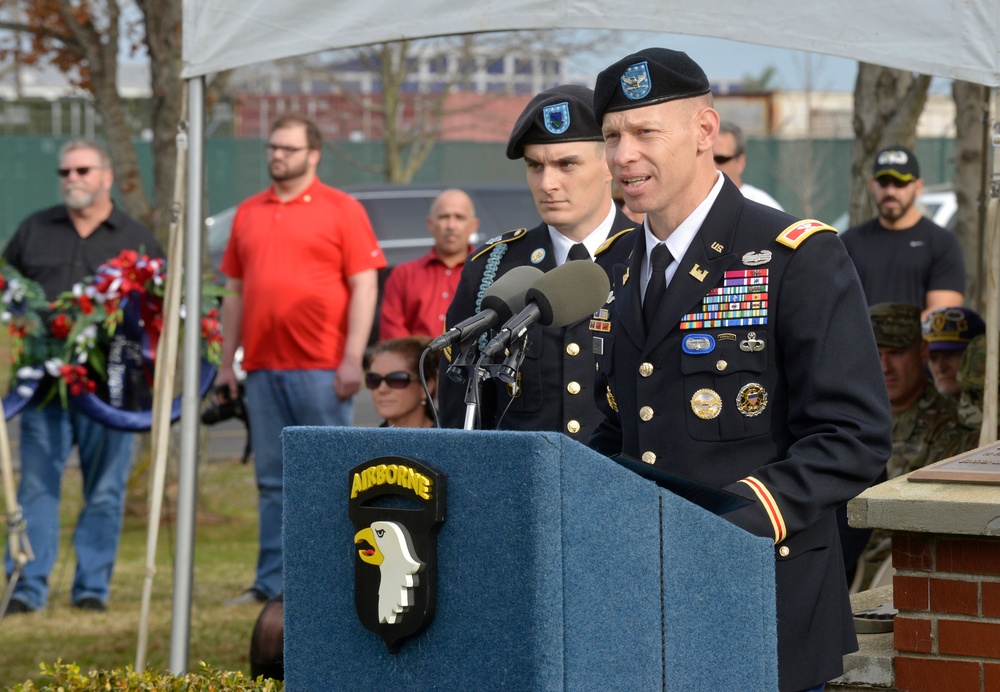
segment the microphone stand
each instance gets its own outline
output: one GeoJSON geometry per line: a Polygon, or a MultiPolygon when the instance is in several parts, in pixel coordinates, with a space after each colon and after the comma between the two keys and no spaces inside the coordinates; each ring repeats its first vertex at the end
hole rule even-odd
{"type": "Polygon", "coordinates": [[[454,345],[454,356],[450,365],[447,370],[447,375],[452,381],[460,383],[465,382],[467,384],[465,398],[466,409],[463,430],[476,430],[479,414],[482,382],[490,375],[484,367],[478,353],[479,335],[454,345]]]}
{"type": "Polygon", "coordinates": [[[494,376],[506,384],[512,384],[516,383],[517,372],[519,371],[525,356],[525,351],[527,347],[527,332],[523,337],[512,342],[507,349],[508,355],[500,365],[494,367],[494,376]]]}
{"type": "Polygon", "coordinates": [[[465,418],[463,428],[465,430],[473,430],[477,429],[476,424],[479,417],[479,402],[481,391],[481,384],[487,375],[485,368],[476,367],[473,376],[468,378],[465,400],[466,406],[465,418]]]}

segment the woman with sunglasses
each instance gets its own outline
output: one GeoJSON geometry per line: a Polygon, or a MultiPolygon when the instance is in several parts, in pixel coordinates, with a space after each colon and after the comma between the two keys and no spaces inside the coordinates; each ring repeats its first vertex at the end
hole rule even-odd
{"type": "MultiPolygon", "coordinates": [[[[422,336],[413,336],[379,342],[369,349],[364,358],[365,384],[371,391],[376,412],[386,420],[382,427],[432,427],[434,423],[431,403],[427,398],[418,375],[419,359],[431,338],[422,336]]],[[[424,373],[431,396],[436,394],[438,358],[433,355],[424,362],[424,373]]]]}

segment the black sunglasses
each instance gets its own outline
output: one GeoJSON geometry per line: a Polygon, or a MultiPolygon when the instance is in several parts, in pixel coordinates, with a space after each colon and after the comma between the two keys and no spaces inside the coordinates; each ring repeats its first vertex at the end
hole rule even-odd
{"type": "Polygon", "coordinates": [[[735,154],[730,156],[720,155],[715,155],[713,156],[715,163],[719,165],[728,163],[730,161],[738,157],[741,154],[735,154]]]}
{"type": "Polygon", "coordinates": [[[266,150],[272,155],[280,152],[286,156],[291,156],[308,148],[309,147],[295,147],[272,144],[268,143],[266,146],[266,150]]]}
{"type": "Polygon", "coordinates": [[[890,175],[887,175],[876,178],[876,182],[880,187],[885,188],[891,186],[897,188],[904,188],[911,184],[914,180],[904,181],[900,180],[890,175]]]}
{"type": "Polygon", "coordinates": [[[57,171],[59,177],[64,178],[68,177],[70,173],[75,171],[79,177],[83,177],[89,174],[90,171],[99,167],[89,166],[81,166],[83,167],[62,168],[58,168],[57,171]]]}
{"type": "Polygon", "coordinates": [[[367,388],[373,390],[377,389],[384,381],[389,388],[396,389],[405,389],[415,378],[409,373],[402,371],[396,371],[383,375],[370,372],[365,374],[365,383],[367,388]]]}

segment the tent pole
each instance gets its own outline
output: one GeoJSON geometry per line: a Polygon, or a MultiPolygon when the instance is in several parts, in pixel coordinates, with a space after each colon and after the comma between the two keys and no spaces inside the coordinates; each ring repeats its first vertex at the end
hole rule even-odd
{"type": "Polygon", "coordinates": [[[197,485],[197,463],[200,401],[199,392],[200,358],[201,251],[203,169],[204,151],[204,77],[188,79],[189,126],[188,192],[184,252],[184,272],[186,309],[182,356],[183,376],[180,443],[180,458],[177,515],[176,552],[169,670],[176,675],[186,674],[188,667],[197,485]]]}
{"type": "Polygon", "coordinates": [[[171,411],[176,371],[181,293],[182,271],[172,270],[182,265],[184,233],[184,220],[182,216],[185,190],[184,185],[187,160],[187,92],[182,97],[181,119],[178,124],[176,169],[169,230],[168,268],[163,309],[163,328],[158,348],[154,380],[153,420],[151,431],[152,443],[152,463],[150,476],[146,563],[141,604],[135,670],[141,673],[145,669],[148,646],[149,618],[154,580],[156,573],[156,556],[170,441],[171,411]]]}
{"type": "MultiPolygon", "coordinates": [[[[986,224],[986,272],[983,283],[986,295],[984,320],[986,324],[987,346],[986,369],[985,373],[983,422],[979,442],[980,447],[995,442],[997,438],[998,404],[998,377],[1000,373],[998,358],[1000,351],[1000,289],[1000,212],[1000,158],[997,154],[997,149],[1000,145],[1000,123],[994,122],[992,128],[993,175],[990,187],[989,211],[986,224]]],[[[993,87],[994,117],[1000,111],[997,107],[998,91],[993,87]]]]}

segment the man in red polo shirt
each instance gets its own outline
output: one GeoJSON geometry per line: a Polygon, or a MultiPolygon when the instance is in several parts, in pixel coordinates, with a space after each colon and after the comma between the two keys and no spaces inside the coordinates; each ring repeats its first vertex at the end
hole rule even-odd
{"type": "Polygon", "coordinates": [[[282,593],[281,517],[283,504],[281,430],[292,425],[351,425],[353,414],[353,398],[362,380],[362,359],[373,322],[377,295],[377,270],[387,265],[363,206],[351,196],[320,183],[315,173],[321,156],[321,136],[314,122],[300,116],[286,114],[273,124],[267,146],[271,187],[239,205],[221,267],[232,295],[223,299],[223,362],[216,382],[237,396],[233,361],[237,348],[243,344],[246,400],[259,494],[260,545],[256,578],[252,587],[227,603],[234,605],[261,602],[282,593]]]}
{"type": "Polygon", "coordinates": [[[427,226],[435,242],[433,247],[425,256],[399,265],[393,269],[385,285],[380,318],[380,340],[416,335],[436,336],[444,332],[445,315],[456,290],[465,260],[472,248],[469,243],[471,235],[478,229],[479,223],[471,198],[461,189],[449,189],[442,192],[433,203],[427,221],[427,226]]]}

